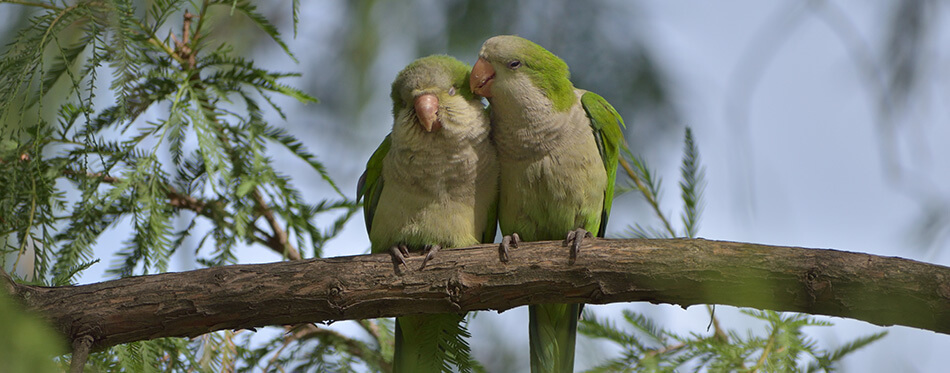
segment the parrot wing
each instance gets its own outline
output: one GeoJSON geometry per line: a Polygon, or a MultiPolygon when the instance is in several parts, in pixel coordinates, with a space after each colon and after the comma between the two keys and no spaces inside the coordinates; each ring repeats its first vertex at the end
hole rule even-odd
{"type": "Polygon", "coordinates": [[[595,136],[595,140],[606,170],[608,178],[605,191],[605,195],[601,221],[597,237],[604,237],[608,218],[610,213],[614,192],[620,148],[624,142],[622,127],[625,127],[622,117],[602,96],[592,92],[585,92],[581,98],[581,103],[591,121],[591,126],[595,136]]]}
{"type": "Polygon", "coordinates": [[[363,198],[363,204],[364,216],[367,232],[370,232],[374,215],[383,187],[384,181],[382,176],[383,162],[391,147],[391,134],[386,136],[367,163],[366,169],[360,178],[357,187],[357,203],[363,198]]]}

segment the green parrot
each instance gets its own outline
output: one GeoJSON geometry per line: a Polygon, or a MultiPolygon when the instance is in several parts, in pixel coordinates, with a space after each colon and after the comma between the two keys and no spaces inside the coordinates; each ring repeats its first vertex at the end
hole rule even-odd
{"type": "MultiPolygon", "coordinates": [[[[476,97],[469,88],[469,66],[449,56],[436,55],[417,59],[399,73],[392,85],[394,127],[369,160],[358,185],[357,200],[364,198],[365,221],[373,253],[390,252],[398,272],[401,265],[408,270],[407,258],[412,251],[426,251],[420,271],[439,249],[461,247],[493,242],[496,230],[498,167],[496,151],[490,139],[489,117],[480,98],[476,97]]],[[[464,315],[454,314],[412,315],[396,318],[395,335],[394,372],[432,372],[457,370],[468,371],[470,362],[469,346],[464,339],[469,336],[462,323],[464,315]]]]}
{"type": "MultiPolygon", "coordinates": [[[[565,245],[569,245],[569,263],[573,263],[583,240],[593,232],[603,238],[612,202],[620,147],[623,143],[622,118],[605,99],[594,93],[575,88],[569,79],[568,67],[565,62],[539,45],[520,37],[503,35],[490,38],[484,42],[472,71],[470,84],[474,93],[488,99],[493,131],[492,137],[497,147],[500,166],[499,224],[504,235],[500,248],[505,261],[509,244],[516,246],[519,240],[531,241],[565,239],[565,245]]],[[[529,335],[532,372],[573,372],[576,327],[582,304],[545,304],[529,306],[529,335]]]]}

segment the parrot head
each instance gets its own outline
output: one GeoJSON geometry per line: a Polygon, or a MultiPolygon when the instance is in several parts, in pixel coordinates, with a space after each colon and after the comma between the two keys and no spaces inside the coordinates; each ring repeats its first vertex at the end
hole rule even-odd
{"type": "Polygon", "coordinates": [[[517,101],[519,97],[524,97],[524,90],[540,90],[542,94],[550,100],[554,110],[561,111],[568,109],[576,101],[567,64],[561,59],[532,41],[514,35],[499,35],[491,38],[484,42],[479,53],[479,57],[470,74],[470,85],[475,94],[488,98],[491,103],[495,97],[505,101],[517,101]]]}
{"type": "Polygon", "coordinates": [[[442,55],[435,55],[421,58],[411,63],[398,74],[392,85],[391,97],[393,101],[393,113],[397,123],[405,123],[413,128],[394,129],[394,133],[399,130],[429,133],[438,132],[451,121],[453,113],[452,107],[466,105],[468,101],[476,99],[469,89],[469,66],[451,57],[442,55]]]}

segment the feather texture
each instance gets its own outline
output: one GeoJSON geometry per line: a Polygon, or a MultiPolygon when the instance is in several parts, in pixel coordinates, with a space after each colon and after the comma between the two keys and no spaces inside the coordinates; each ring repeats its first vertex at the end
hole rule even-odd
{"type": "MultiPolygon", "coordinates": [[[[396,245],[405,245],[413,252],[417,252],[427,245],[439,245],[444,248],[463,247],[494,240],[496,225],[498,168],[495,150],[489,139],[489,120],[482,104],[468,89],[468,66],[448,56],[431,56],[417,60],[405,68],[397,77],[392,88],[394,124],[392,130],[371,157],[357,188],[357,198],[364,200],[364,213],[373,253],[387,252],[396,245]],[[421,125],[413,103],[422,95],[433,95],[438,102],[438,129],[430,130],[421,125]]],[[[464,314],[439,314],[400,317],[396,319],[395,349],[393,366],[395,372],[470,371],[472,364],[464,322],[464,314]]]]}
{"type": "MultiPolygon", "coordinates": [[[[479,55],[479,63],[488,62],[492,68],[481,67],[489,73],[482,83],[489,99],[493,128],[493,138],[498,147],[501,170],[499,205],[499,224],[504,235],[518,233],[522,240],[530,241],[563,239],[567,233],[582,228],[603,238],[612,201],[620,147],[623,143],[622,119],[613,107],[599,95],[575,88],[570,82],[567,64],[537,44],[515,36],[498,36],[485,41],[479,55]]],[[[572,372],[576,331],[581,304],[546,304],[529,307],[529,331],[532,372],[572,372]]]]}

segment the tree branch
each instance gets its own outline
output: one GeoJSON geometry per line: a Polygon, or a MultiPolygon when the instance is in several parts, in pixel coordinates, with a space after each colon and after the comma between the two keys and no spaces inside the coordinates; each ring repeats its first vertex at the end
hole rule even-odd
{"type": "Polygon", "coordinates": [[[251,193],[252,197],[257,205],[260,212],[266,219],[272,230],[273,234],[267,244],[273,251],[277,252],[291,260],[301,260],[302,257],[298,250],[290,243],[287,233],[282,229],[273,212],[264,199],[258,188],[255,187],[251,193]]]}
{"type": "MultiPolygon", "coordinates": [[[[217,330],[314,322],[399,316],[408,314],[459,312],[490,309],[503,310],[524,305],[546,303],[604,303],[644,301],[682,305],[719,304],[855,318],[879,325],[904,325],[950,334],[950,268],[904,259],[822,249],[810,249],[703,240],[617,240],[587,239],[574,265],[568,265],[568,250],[557,241],[522,244],[511,252],[508,264],[499,262],[495,244],[441,251],[422,271],[407,271],[394,265],[388,254],[367,255],[253,265],[239,265],[128,278],[81,286],[43,287],[15,284],[0,287],[13,293],[28,308],[45,316],[58,330],[70,339],[85,335],[94,337],[93,350],[138,340],[170,336],[191,337],[217,330]]],[[[413,255],[409,261],[422,261],[422,255],[413,255]]]]}
{"type": "Polygon", "coordinates": [[[351,355],[360,359],[366,362],[372,366],[378,366],[382,372],[391,372],[392,368],[391,363],[387,362],[380,354],[368,348],[362,343],[352,338],[350,338],[332,329],[319,327],[313,324],[301,324],[296,327],[291,335],[287,337],[285,343],[289,343],[293,340],[303,340],[313,338],[320,339],[324,343],[330,343],[335,345],[339,345],[351,355]]]}
{"type": "Polygon", "coordinates": [[[70,373],[82,373],[90,352],[90,349],[93,344],[93,337],[86,335],[82,335],[73,340],[72,346],[73,350],[70,366],[70,373]]]}

